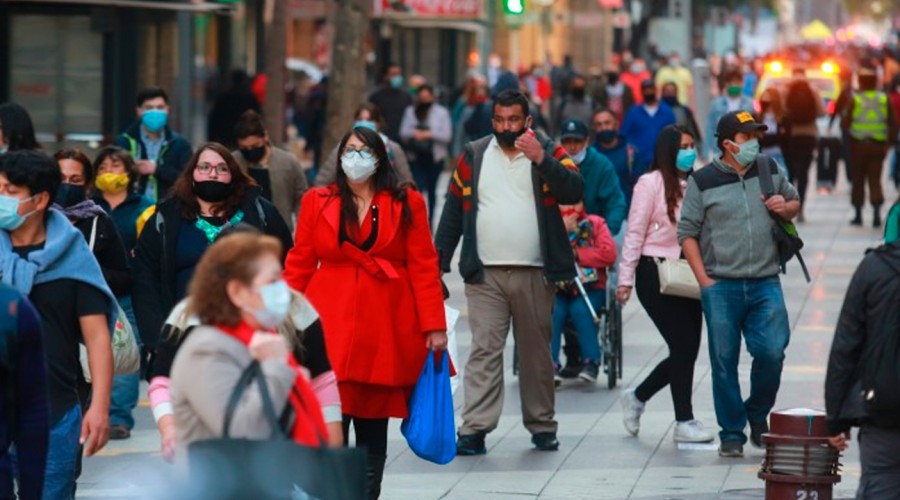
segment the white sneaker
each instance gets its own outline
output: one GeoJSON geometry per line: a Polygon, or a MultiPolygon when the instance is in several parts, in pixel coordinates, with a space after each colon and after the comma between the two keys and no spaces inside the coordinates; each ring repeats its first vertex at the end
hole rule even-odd
{"type": "Polygon", "coordinates": [[[640,418],[645,408],[645,403],[641,402],[636,398],[634,388],[623,391],[620,401],[623,413],[623,423],[628,433],[633,436],[637,436],[640,428],[640,418]]]}
{"type": "Polygon", "coordinates": [[[696,419],[684,422],[677,422],[673,436],[674,442],[701,443],[711,442],[715,439],[714,435],[704,429],[702,423],[696,419]]]}

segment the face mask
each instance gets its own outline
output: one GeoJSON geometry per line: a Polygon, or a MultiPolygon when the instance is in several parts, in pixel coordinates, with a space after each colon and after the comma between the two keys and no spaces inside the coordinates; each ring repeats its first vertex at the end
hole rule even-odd
{"type": "Polygon", "coordinates": [[[141,121],[144,126],[148,130],[155,133],[160,131],[166,126],[168,115],[166,111],[157,109],[145,110],[141,117],[141,121]]]}
{"type": "Polygon", "coordinates": [[[499,145],[504,148],[513,148],[517,139],[525,133],[526,129],[524,127],[522,130],[516,131],[512,131],[494,132],[495,136],[499,145]]]}
{"type": "Polygon", "coordinates": [[[657,97],[655,93],[646,93],[648,94],[643,94],[643,97],[645,104],[652,105],[656,103],[657,101],[657,97]]]}
{"type": "Polygon", "coordinates": [[[609,85],[615,85],[618,83],[619,79],[619,75],[616,73],[609,73],[607,76],[607,80],[609,85]]]}
{"type": "Polygon", "coordinates": [[[106,194],[117,194],[126,190],[129,183],[129,179],[127,173],[103,173],[98,176],[95,182],[97,189],[106,194]]]}
{"type": "Polygon", "coordinates": [[[741,95],[742,87],[738,85],[731,85],[727,87],[727,95],[733,98],[738,97],[741,95]]]}
{"type": "Polygon", "coordinates": [[[397,89],[401,88],[403,85],[404,79],[402,75],[397,75],[390,78],[389,81],[391,87],[397,89]]]}
{"type": "Polygon", "coordinates": [[[8,150],[8,145],[4,144],[5,145],[0,146],[0,154],[5,154],[8,150]]]}
{"type": "Polygon", "coordinates": [[[366,181],[375,173],[377,166],[377,162],[375,158],[364,158],[357,153],[342,154],[341,161],[341,168],[350,180],[357,183],[366,181]]]}
{"type": "Polygon", "coordinates": [[[223,201],[229,197],[233,191],[233,184],[227,184],[217,181],[210,180],[208,181],[195,181],[193,185],[193,192],[198,198],[211,203],[218,203],[223,201]]]}
{"type": "Polygon", "coordinates": [[[19,204],[23,201],[33,200],[34,196],[21,200],[13,197],[0,195],[0,229],[8,231],[14,231],[20,227],[30,215],[34,214],[37,210],[33,210],[25,215],[18,215],[19,204]]]}
{"type": "Polygon", "coordinates": [[[635,74],[639,74],[644,72],[645,71],[645,67],[643,65],[639,64],[632,64],[630,68],[631,73],[635,74]]]}
{"type": "Polygon", "coordinates": [[[682,61],[679,59],[671,59],[669,62],[670,66],[674,68],[680,67],[682,65],[682,61]]]}
{"type": "Polygon", "coordinates": [[[760,151],[760,146],[758,140],[754,138],[748,141],[737,145],[740,147],[740,151],[734,155],[735,160],[744,167],[746,167],[754,162],[760,151]]]}
{"type": "Polygon", "coordinates": [[[601,143],[609,143],[615,140],[618,136],[617,130],[602,130],[604,131],[597,132],[596,136],[597,140],[601,143]]]}
{"type": "Polygon", "coordinates": [[[259,291],[263,304],[263,308],[259,310],[255,310],[251,311],[256,321],[260,327],[269,330],[276,328],[284,322],[290,310],[291,302],[291,292],[285,281],[282,280],[277,282],[261,287],[259,291]]]}
{"type": "Polygon", "coordinates": [[[359,120],[354,123],[353,128],[366,128],[377,132],[377,126],[374,121],[359,120]]]}
{"type": "Polygon", "coordinates": [[[580,165],[584,160],[586,157],[587,153],[587,149],[586,147],[583,149],[578,153],[574,155],[571,155],[572,160],[577,164],[575,165],[580,165]]]}
{"type": "Polygon", "coordinates": [[[676,162],[676,166],[680,171],[687,172],[691,171],[697,158],[697,150],[692,148],[690,149],[680,149],[677,154],[676,162]]]}
{"type": "Polygon", "coordinates": [[[250,163],[258,163],[265,156],[266,150],[266,145],[252,148],[241,148],[241,153],[246,160],[250,163]]]}
{"type": "Polygon", "coordinates": [[[662,99],[663,102],[672,107],[677,106],[678,104],[678,100],[677,96],[664,96],[662,99]]]}
{"type": "Polygon", "coordinates": [[[86,192],[85,187],[71,184],[63,183],[60,186],[54,201],[57,204],[65,208],[73,206],[86,200],[86,192]]]}
{"type": "Polygon", "coordinates": [[[583,87],[572,88],[572,94],[574,98],[580,99],[584,97],[585,95],[585,88],[583,87]]]}

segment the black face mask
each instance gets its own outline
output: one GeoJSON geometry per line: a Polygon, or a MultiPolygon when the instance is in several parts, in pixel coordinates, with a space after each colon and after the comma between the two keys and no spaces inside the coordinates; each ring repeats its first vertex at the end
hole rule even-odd
{"type": "Polygon", "coordinates": [[[572,88],[572,94],[574,98],[580,99],[584,97],[585,95],[585,88],[583,87],[572,88]]]}
{"type": "Polygon", "coordinates": [[[607,76],[607,81],[609,85],[615,85],[618,83],[619,79],[619,74],[617,73],[608,73],[607,76]]]}
{"type": "Polygon", "coordinates": [[[498,143],[502,147],[507,148],[511,148],[515,146],[515,143],[518,138],[526,132],[526,127],[518,131],[507,131],[499,132],[495,131],[494,133],[498,143]]]}
{"type": "Polygon", "coordinates": [[[265,156],[266,150],[266,145],[252,148],[241,148],[240,150],[243,157],[250,163],[257,163],[265,156]]]}
{"type": "Polygon", "coordinates": [[[643,94],[643,98],[645,103],[651,105],[655,104],[657,101],[657,97],[655,93],[646,93],[648,94],[643,94]]]}
{"type": "Polygon", "coordinates": [[[234,189],[233,184],[227,184],[217,181],[195,181],[193,185],[193,192],[198,198],[211,203],[218,203],[223,201],[231,195],[234,189]]]}
{"type": "Polygon", "coordinates": [[[64,183],[61,184],[54,200],[53,201],[64,208],[71,207],[86,200],[86,191],[84,186],[81,186],[64,183]]]}

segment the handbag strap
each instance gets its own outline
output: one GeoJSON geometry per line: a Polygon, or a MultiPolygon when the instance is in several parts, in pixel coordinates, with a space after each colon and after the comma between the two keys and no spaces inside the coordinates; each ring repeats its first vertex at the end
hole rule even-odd
{"type": "Polygon", "coordinates": [[[89,240],[89,248],[92,253],[95,245],[98,221],[99,215],[93,218],[91,234],[89,240]]]}
{"type": "Polygon", "coordinates": [[[277,419],[269,391],[258,361],[253,361],[242,373],[235,386],[229,398],[226,408],[222,434],[225,439],[230,439],[230,426],[233,419],[234,413],[246,389],[256,380],[260,391],[264,414],[266,418],[273,430],[272,435],[273,439],[284,438],[284,434],[281,429],[277,419]]]}

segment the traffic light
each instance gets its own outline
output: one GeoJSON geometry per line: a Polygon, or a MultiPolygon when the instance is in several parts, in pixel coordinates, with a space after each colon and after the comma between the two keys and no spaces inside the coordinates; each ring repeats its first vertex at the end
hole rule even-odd
{"type": "Polygon", "coordinates": [[[503,0],[505,12],[510,15],[520,15],[524,13],[525,9],[524,0],[503,0]]]}

